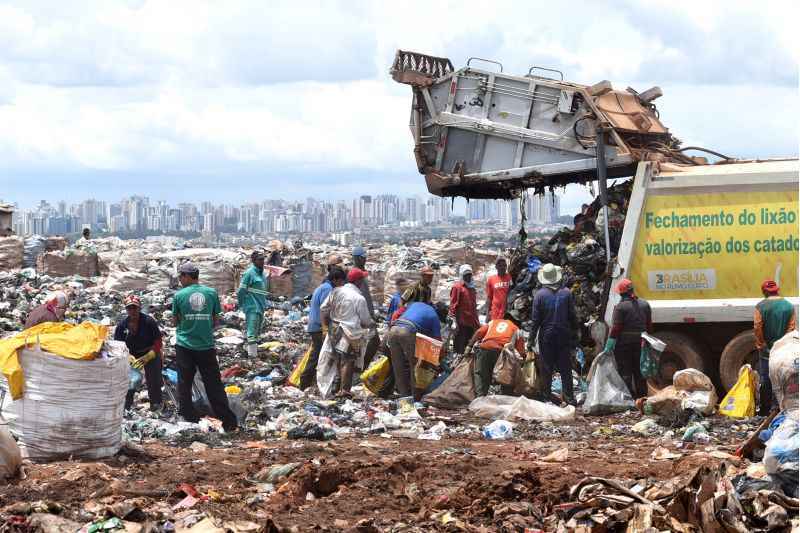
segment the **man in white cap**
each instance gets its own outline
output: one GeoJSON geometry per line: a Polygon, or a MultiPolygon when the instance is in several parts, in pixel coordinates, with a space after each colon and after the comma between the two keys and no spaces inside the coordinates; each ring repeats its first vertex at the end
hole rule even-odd
{"type": "Polygon", "coordinates": [[[471,266],[463,263],[459,269],[460,280],[455,283],[451,289],[449,312],[449,320],[451,327],[455,327],[455,333],[453,343],[453,351],[462,355],[469,341],[480,325],[478,318],[476,290],[473,281],[473,272],[471,266]]]}
{"type": "Polygon", "coordinates": [[[563,275],[561,267],[548,263],[537,272],[538,279],[542,286],[535,294],[532,306],[532,325],[529,339],[530,349],[538,336],[541,359],[543,390],[545,397],[549,398],[552,385],[552,377],[555,370],[560,373],[564,400],[569,404],[576,405],[573,389],[572,378],[571,351],[575,343],[575,335],[578,325],[578,321],[573,297],[569,289],[562,286],[563,275]]]}
{"type": "Polygon", "coordinates": [[[23,327],[27,329],[44,322],[60,322],[64,320],[64,316],[69,302],[69,297],[66,292],[58,291],[49,295],[44,303],[34,308],[29,314],[23,327]]]}

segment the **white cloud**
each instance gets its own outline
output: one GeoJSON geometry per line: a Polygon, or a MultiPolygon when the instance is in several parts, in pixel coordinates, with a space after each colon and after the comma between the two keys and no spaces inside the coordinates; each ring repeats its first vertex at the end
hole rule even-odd
{"type": "MultiPolygon", "coordinates": [[[[508,72],[525,73],[532,64],[561,68],[570,81],[591,83],[610,78],[618,87],[661,85],[666,95],[658,102],[664,122],[682,139],[739,155],[796,154],[797,92],[796,4],[646,2],[580,3],[569,5],[498,1],[488,10],[483,2],[190,2],[50,2],[36,1],[0,4],[0,122],[11,127],[0,128],[0,172],[57,176],[58,172],[134,172],[157,181],[160,172],[219,174],[234,179],[240,166],[264,168],[267,175],[283,170],[310,181],[321,183],[327,175],[389,175],[404,191],[422,190],[423,181],[416,172],[407,125],[411,90],[388,80],[388,68],[397,47],[450,57],[458,68],[472,55],[500,59],[508,72]]],[[[562,203],[579,205],[586,194],[569,190],[562,203]]],[[[384,182],[372,192],[385,192],[384,182]]]]}

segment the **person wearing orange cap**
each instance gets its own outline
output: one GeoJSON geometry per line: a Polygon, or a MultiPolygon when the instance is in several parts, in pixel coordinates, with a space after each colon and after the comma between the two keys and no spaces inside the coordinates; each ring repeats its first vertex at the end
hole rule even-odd
{"type": "MultiPolygon", "coordinates": [[[[148,391],[148,398],[151,411],[158,411],[162,405],[162,363],[160,355],[162,348],[162,334],[155,319],[149,315],[141,312],[141,302],[138,296],[131,294],[125,298],[124,303],[127,315],[117,325],[114,332],[114,340],[125,342],[130,354],[130,364],[132,369],[144,372],[148,391]]],[[[125,409],[130,409],[133,403],[135,387],[128,391],[125,403],[125,409]]]]}
{"type": "Polygon", "coordinates": [[[632,282],[628,279],[623,279],[617,284],[616,291],[621,296],[621,300],[614,308],[612,319],[612,326],[604,351],[613,353],[621,376],[629,388],[634,398],[645,396],[647,392],[645,380],[641,374],[640,363],[642,341],[641,334],[645,332],[652,333],[652,312],[648,302],[636,296],[632,282]]]}
{"type": "Polygon", "coordinates": [[[787,333],[796,329],[796,317],[794,308],[790,302],[779,295],[779,286],[774,280],[767,280],[762,283],[761,288],[764,299],[756,305],[754,313],[754,331],[756,339],[756,348],[759,353],[759,364],[758,368],[760,380],[759,393],[759,414],[767,417],[775,402],[769,372],[769,354],[773,344],[787,333]]]}

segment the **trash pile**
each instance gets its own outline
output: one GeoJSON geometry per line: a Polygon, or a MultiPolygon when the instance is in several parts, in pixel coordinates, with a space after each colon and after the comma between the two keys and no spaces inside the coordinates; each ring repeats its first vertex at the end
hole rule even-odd
{"type": "MultiPolygon", "coordinates": [[[[532,296],[538,286],[535,273],[540,265],[550,263],[563,267],[564,286],[569,287],[574,297],[578,318],[583,325],[599,320],[608,292],[606,284],[611,279],[607,276],[603,213],[599,196],[576,216],[573,228],[564,227],[548,240],[532,240],[512,252],[509,263],[509,271],[516,283],[516,287],[509,295],[509,307],[521,310],[523,316],[530,316],[532,296]]],[[[632,179],[616,183],[608,188],[608,209],[609,235],[612,263],[618,252],[633,183],[632,179]]],[[[583,327],[581,342],[584,346],[592,345],[588,329],[583,327]]]]}
{"type": "MultiPolygon", "coordinates": [[[[283,255],[286,289],[270,295],[256,358],[245,352],[244,314],[236,308],[235,280],[248,260],[247,249],[166,248],[190,243],[163,241],[132,246],[99,239],[96,256],[105,275],[56,277],[28,268],[0,272],[0,329],[19,332],[27,313],[56,289],[70,292],[66,322],[112,326],[124,315],[123,298],[130,290],[142,296],[142,311],[156,318],[164,334],[165,407],[150,412],[146,388],[137,391],[130,411],[108,407],[125,399],[90,391],[88,396],[106,411],[120,415],[96,420],[94,449],[113,447],[121,451],[106,463],[57,462],[30,465],[30,476],[0,490],[0,519],[24,529],[44,521],[64,520],[90,531],[129,529],[148,522],[163,532],[180,529],[258,531],[261,524],[296,524],[300,531],[323,525],[336,529],[420,531],[441,530],[587,530],[764,531],[790,528],[797,520],[798,411],[797,406],[797,334],[776,344],[770,361],[781,412],[769,421],[717,410],[717,393],[708,377],[694,369],[675,373],[672,385],[636,405],[608,356],[593,359],[587,386],[577,373],[570,377],[586,398],[582,409],[537,401],[519,394],[534,386],[536,371],[532,360],[520,364],[521,381],[513,396],[499,395],[495,385],[488,396],[476,399],[468,357],[460,359],[421,404],[405,399],[384,399],[369,391],[370,382],[353,386],[353,398],[322,399],[313,388],[302,391],[292,384],[292,371],[307,349],[308,293],[300,287],[316,284],[324,257],[333,252],[348,258],[349,250],[324,245],[313,250],[295,245],[283,255]],[[214,333],[222,380],[241,431],[227,434],[213,417],[200,376],[195,379],[193,401],[202,418],[198,423],[182,422],[175,411],[177,388],[171,306],[176,287],[172,277],[179,263],[188,258],[201,264],[201,280],[221,286],[222,324],[214,333]],[[734,453],[761,426],[762,447],[751,455],[734,453]],[[121,429],[114,444],[100,442],[109,435],[103,424],[121,429]],[[15,499],[25,505],[1,507],[15,499]]],[[[422,242],[419,246],[387,245],[368,249],[370,284],[378,307],[392,294],[398,277],[413,283],[423,265],[435,267],[434,290],[444,299],[460,262],[478,262],[480,275],[489,275],[496,255],[451,243],[422,242]]],[[[16,413],[16,403],[2,406],[13,433],[39,405],[16,413]]],[[[603,279],[588,271],[579,275],[596,286],[603,279]]],[[[85,401],[84,389],[60,390],[85,401]]],[[[33,458],[30,444],[19,439],[24,452],[33,458]]],[[[78,404],[62,401],[66,409],[81,410],[78,404]]],[[[76,457],[93,457],[79,450],[69,450],[76,457]]],[[[741,405],[725,396],[721,405],[741,405]]],[[[69,437],[74,425],[59,430],[69,437]]],[[[64,446],[51,436],[43,440],[64,446]]],[[[0,444],[7,442],[0,426],[0,444]]]]}

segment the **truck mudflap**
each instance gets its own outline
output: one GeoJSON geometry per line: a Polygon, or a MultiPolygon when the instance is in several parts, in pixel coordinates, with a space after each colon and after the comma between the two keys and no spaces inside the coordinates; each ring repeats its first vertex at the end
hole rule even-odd
{"type": "Polygon", "coordinates": [[[656,160],[690,164],[705,162],[683,155],[679,150],[679,142],[661,122],[653,101],[663,93],[656,87],[641,93],[629,88],[624,91],[615,90],[608,81],[586,86],[543,76],[539,72],[559,72],[534,66],[523,76],[504,73],[502,63],[471,57],[466,67],[456,70],[448,59],[398,49],[390,73],[394,80],[412,86],[411,130],[415,146],[414,151],[419,172],[424,175],[430,192],[442,196],[462,196],[468,198],[513,198],[529,187],[540,193],[547,188],[597,179],[597,130],[606,131],[608,139],[604,152],[610,178],[633,175],[638,160],[656,160]],[[471,63],[489,64],[493,70],[481,70],[471,63]]]}

